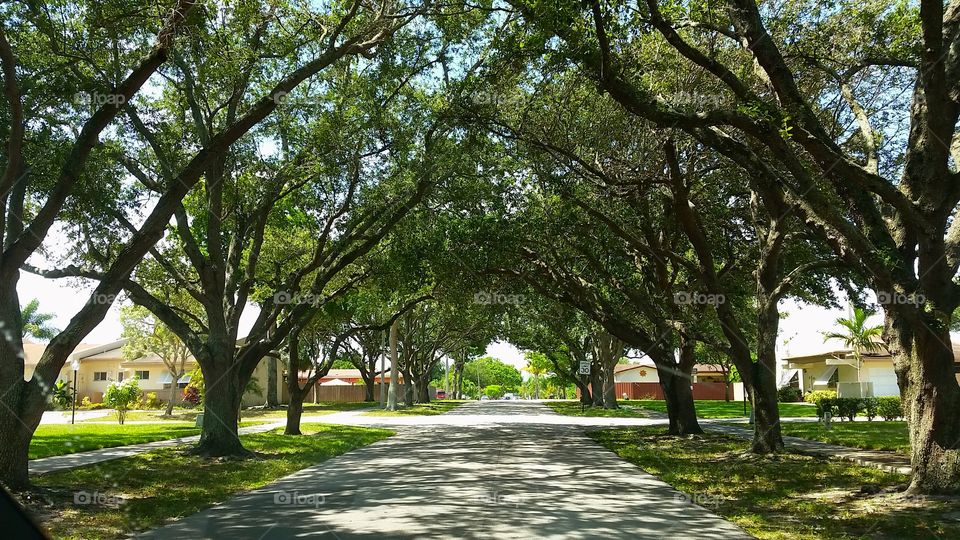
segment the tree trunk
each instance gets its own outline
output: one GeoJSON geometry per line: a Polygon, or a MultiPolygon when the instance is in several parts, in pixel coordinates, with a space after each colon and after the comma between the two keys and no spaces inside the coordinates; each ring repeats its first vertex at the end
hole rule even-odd
{"type": "Polygon", "coordinates": [[[681,362],[677,363],[667,356],[660,358],[651,355],[657,370],[658,376],[663,393],[667,410],[669,426],[668,433],[675,435],[687,435],[704,433],[698,422],[691,386],[692,370],[695,361],[688,352],[688,348],[681,339],[681,362]]]}
{"type": "Polygon", "coordinates": [[[423,376],[421,381],[417,381],[417,401],[420,403],[430,403],[429,388],[429,381],[426,380],[426,376],[423,376]]]}
{"type": "Polygon", "coordinates": [[[757,342],[757,362],[753,364],[753,375],[750,379],[750,396],[752,401],[754,414],[754,436],[751,448],[752,452],[761,454],[782,451],[784,446],[781,431],[776,374],[777,363],[776,356],[776,340],[780,318],[775,299],[767,299],[761,295],[762,307],[758,315],[757,342]]]}
{"type": "Polygon", "coordinates": [[[405,370],[403,373],[403,378],[404,402],[406,406],[410,407],[415,404],[415,392],[413,379],[409,371],[405,370]]]}
{"type": "Polygon", "coordinates": [[[590,390],[589,384],[584,382],[579,376],[574,378],[574,383],[580,391],[580,400],[582,405],[589,406],[593,403],[593,399],[590,390]]]}
{"type": "Polygon", "coordinates": [[[289,404],[286,413],[286,424],[284,432],[285,435],[302,435],[300,427],[303,410],[303,402],[307,391],[298,392],[290,392],[289,399],[289,404]]]}
{"type": "Polygon", "coordinates": [[[391,376],[389,384],[388,396],[386,409],[392,411],[397,411],[399,370],[398,361],[398,322],[395,321],[390,327],[389,338],[391,361],[391,376]]]}
{"type": "Polygon", "coordinates": [[[197,446],[191,450],[192,454],[209,457],[232,456],[246,457],[252,455],[242,445],[238,435],[239,412],[245,381],[241,381],[236,367],[232,365],[232,350],[220,358],[200,363],[205,382],[204,405],[204,417],[200,440],[197,446]]]}
{"type": "Polygon", "coordinates": [[[374,390],[375,376],[371,372],[368,377],[363,377],[364,387],[365,388],[364,395],[364,402],[371,402],[375,401],[374,394],[374,390]]]}
{"type": "Polygon", "coordinates": [[[168,401],[165,412],[165,416],[171,416],[180,392],[178,380],[182,376],[175,373],[170,373],[173,377],[168,401]]]}
{"type": "Polygon", "coordinates": [[[590,381],[592,401],[592,405],[596,407],[603,407],[604,405],[602,373],[602,368],[598,362],[593,362],[591,366],[590,381]]]}
{"type": "Polygon", "coordinates": [[[272,352],[271,354],[267,355],[267,376],[266,407],[271,408],[279,407],[279,401],[277,393],[277,359],[272,352]]]}
{"type": "Polygon", "coordinates": [[[908,422],[911,445],[913,473],[908,493],[954,494],[960,491],[960,413],[960,391],[953,368],[954,360],[949,327],[941,321],[933,320],[933,315],[899,306],[900,313],[893,311],[897,307],[885,309],[885,337],[892,352],[902,400],[904,417],[908,422]]]}
{"type": "MultiPolygon", "coordinates": [[[[0,483],[12,489],[21,489],[29,487],[28,466],[28,456],[30,443],[34,432],[39,424],[43,409],[43,397],[34,381],[23,381],[21,371],[20,381],[4,388],[10,388],[0,399],[0,424],[0,434],[4,435],[0,448],[0,483]]],[[[6,357],[0,360],[6,362],[6,357]]]]}
{"type": "Polygon", "coordinates": [[[604,408],[609,409],[618,409],[615,381],[615,374],[613,365],[604,366],[603,400],[604,408]]]}

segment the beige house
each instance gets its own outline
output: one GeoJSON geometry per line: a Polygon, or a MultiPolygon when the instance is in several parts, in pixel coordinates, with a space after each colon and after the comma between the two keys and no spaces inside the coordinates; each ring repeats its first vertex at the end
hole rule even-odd
{"type": "MultiPolygon", "coordinates": [[[[58,378],[72,384],[74,379],[73,364],[77,365],[76,379],[78,403],[86,396],[94,403],[102,401],[104,393],[111,382],[137,377],[140,381],[139,385],[144,393],[153,392],[164,402],[168,399],[171,385],[175,384],[184,389],[190,380],[189,373],[197,367],[195,360],[189,358],[186,363],[187,374],[174,383],[167,367],[159,357],[152,354],[131,360],[124,358],[123,349],[125,339],[101,345],[82,344],[69,356],[58,378]]],[[[45,348],[44,344],[24,343],[25,359],[25,379],[30,380],[45,348]]],[[[269,361],[265,359],[255,369],[253,376],[266,394],[269,361]]],[[[281,401],[285,400],[285,389],[282,363],[277,362],[277,394],[281,401]]],[[[242,402],[243,406],[262,405],[266,397],[250,393],[245,393],[242,402]]]]}
{"type": "MultiPolygon", "coordinates": [[[[891,356],[886,350],[861,353],[861,361],[859,367],[852,349],[839,349],[811,355],[788,357],[783,359],[787,369],[799,370],[793,377],[803,392],[818,390],[835,390],[840,397],[870,397],[899,396],[900,394],[891,356]]],[[[960,345],[953,343],[953,349],[956,369],[960,369],[960,345]]]]}

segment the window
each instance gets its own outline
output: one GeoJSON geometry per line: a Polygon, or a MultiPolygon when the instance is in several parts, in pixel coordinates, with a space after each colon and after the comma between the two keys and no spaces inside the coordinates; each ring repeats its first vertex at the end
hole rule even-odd
{"type": "Polygon", "coordinates": [[[124,373],[122,372],[118,372],[117,377],[117,382],[122,382],[124,379],[124,373]]]}
{"type": "Polygon", "coordinates": [[[106,381],[107,379],[107,372],[94,372],[94,381],[106,381]]]}
{"type": "Polygon", "coordinates": [[[145,380],[149,379],[149,371],[147,370],[140,371],[138,370],[139,371],[135,371],[135,375],[138,379],[145,380]]]}

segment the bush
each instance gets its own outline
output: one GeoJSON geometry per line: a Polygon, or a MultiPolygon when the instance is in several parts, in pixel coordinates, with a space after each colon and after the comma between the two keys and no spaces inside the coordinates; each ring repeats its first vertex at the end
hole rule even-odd
{"type": "Polygon", "coordinates": [[[113,382],[109,385],[104,395],[104,403],[112,408],[116,409],[118,421],[121,425],[124,424],[126,412],[135,404],[141,401],[141,392],[139,386],[139,380],[134,377],[121,383],[113,382]]]}
{"type": "Polygon", "coordinates": [[[500,385],[489,385],[484,388],[484,394],[488,397],[494,399],[498,399],[502,397],[506,392],[504,388],[500,385]]]}
{"type": "Polygon", "coordinates": [[[836,398],[831,401],[836,411],[838,417],[847,419],[850,421],[854,421],[857,414],[861,408],[862,402],[861,398],[843,397],[845,398],[836,398]]]}
{"type": "Polygon", "coordinates": [[[899,397],[878,397],[880,398],[875,398],[877,403],[877,414],[887,421],[893,420],[898,418],[902,418],[903,414],[901,401],[899,397]]]}
{"type": "Polygon", "coordinates": [[[878,412],[878,398],[871,397],[867,398],[861,398],[861,409],[865,414],[870,422],[877,416],[878,412]]]}
{"type": "Polygon", "coordinates": [[[155,392],[148,392],[144,397],[141,406],[145,409],[161,409],[164,403],[160,400],[155,392]]]}
{"type": "Polygon", "coordinates": [[[837,399],[837,392],[830,390],[821,390],[807,393],[804,397],[804,402],[813,403],[816,407],[817,414],[819,418],[823,418],[825,411],[833,411],[833,401],[837,399]]]}
{"type": "Polygon", "coordinates": [[[802,391],[799,388],[791,386],[783,386],[778,391],[778,401],[790,403],[803,401],[802,391]]]}
{"type": "Polygon", "coordinates": [[[57,381],[51,390],[50,401],[56,409],[69,409],[71,406],[73,398],[72,393],[72,389],[68,383],[62,379],[57,381]]]}
{"type": "Polygon", "coordinates": [[[202,397],[199,388],[195,386],[187,386],[184,390],[182,396],[182,400],[185,405],[193,406],[195,407],[201,403],[202,397]]]}

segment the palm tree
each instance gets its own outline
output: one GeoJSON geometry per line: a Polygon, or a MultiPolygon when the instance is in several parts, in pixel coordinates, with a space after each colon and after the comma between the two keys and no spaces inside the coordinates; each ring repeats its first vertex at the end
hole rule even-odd
{"type": "Polygon", "coordinates": [[[841,331],[824,333],[825,341],[832,339],[837,339],[843,342],[845,346],[853,351],[854,358],[857,364],[858,384],[860,380],[860,372],[863,353],[879,351],[883,348],[882,342],[878,341],[882,334],[882,325],[867,326],[866,321],[876,312],[853,306],[850,318],[837,318],[836,323],[842,327],[841,331]]]}
{"type": "Polygon", "coordinates": [[[26,338],[29,335],[36,339],[45,341],[53,338],[59,331],[47,323],[56,316],[50,313],[39,313],[39,299],[32,299],[26,306],[21,309],[21,319],[23,324],[22,331],[22,338],[26,338]]]}

